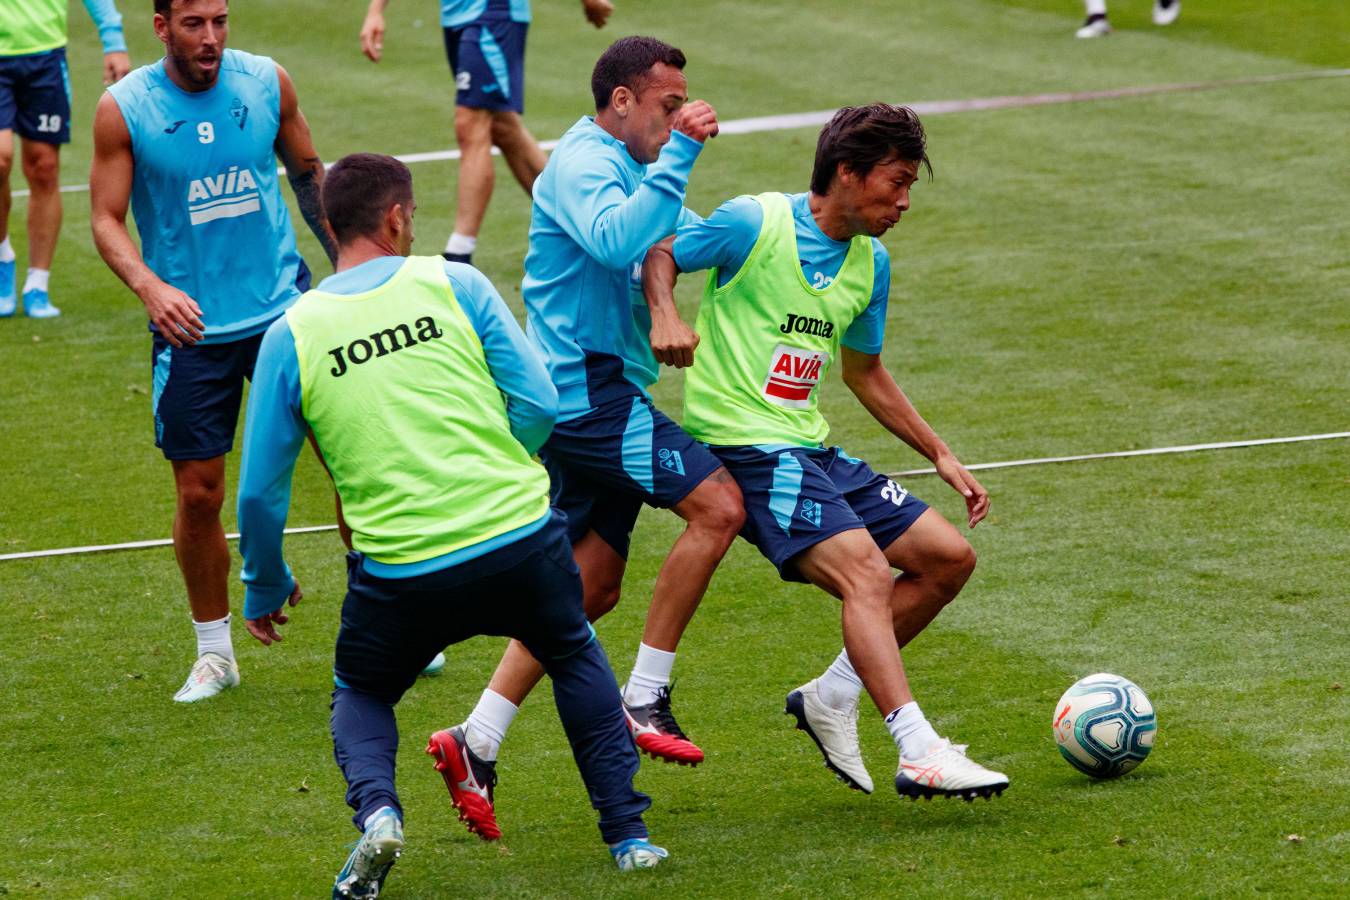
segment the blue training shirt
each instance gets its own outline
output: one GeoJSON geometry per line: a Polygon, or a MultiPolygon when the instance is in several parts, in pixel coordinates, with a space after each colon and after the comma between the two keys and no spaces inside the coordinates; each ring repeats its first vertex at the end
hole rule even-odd
{"type": "Polygon", "coordinates": [[[443,28],[460,28],[476,20],[508,18],[512,21],[526,23],[531,22],[531,13],[529,0],[441,0],[441,23],[443,28]]]}
{"type": "Polygon", "coordinates": [[[532,213],[522,292],[527,314],[527,334],[542,353],[559,394],[559,422],[578,417],[618,392],[630,393],[629,383],[643,389],[657,380],[658,367],[650,348],[650,316],[640,288],[641,265],[648,248],[698,216],[682,207],[688,177],[703,144],[675,131],[652,165],[636,163],[623,143],[585,116],[564,134],[534,186],[532,213]]]}
{"type": "MultiPolygon", "coordinates": [[[[302,413],[300,375],[294,340],[284,316],[269,327],[260,346],[248,403],[238,502],[246,618],[256,618],[281,607],[295,585],[282,553],[283,531],[288,511],[293,468],[309,431],[302,413]]],[[[511,432],[532,455],[550,435],[556,413],[556,394],[543,365],[493,285],[482,273],[468,265],[446,262],[445,268],[456,299],[482,344],[489,371],[504,395],[511,432]]],[[[365,559],[365,570],[384,578],[410,577],[453,566],[513,543],[545,526],[549,513],[534,522],[475,545],[417,563],[391,564],[365,559]]],[[[374,259],[324,279],[317,289],[336,294],[355,294],[373,290],[394,275],[405,262],[405,257],[391,256],[374,259]]]]}
{"type": "Polygon", "coordinates": [[[221,58],[217,82],[204,92],[185,92],[169,79],[162,60],[139,68],[107,89],[118,105],[131,136],[134,170],[131,204],[146,264],[160,279],[190,295],[201,307],[206,328],[202,344],[239,340],[261,332],[308,288],[309,274],[297,250],[295,235],[279,186],[274,146],[280,122],[280,96],[277,66],[273,59],[227,49],[221,58]]]}
{"type": "MultiPolygon", "coordinates": [[[[753,197],[746,195],[725,202],[705,220],[682,225],[677,233],[673,251],[676,264],[680,271],[688,272],[718,267],[718,286],[725,285],[741,268],[758,239],[763,219],[763,209],[753,197]]],[[[850,242],[834,240],[822,232],[809,209],[809,193],[787,195],[791,205],[800,264],[808,283],[817,290],[827,287],[837,274],[848,252],[850,242]]],[[[890,256],[879,240],[872,238],[874,277],[872,297],[867,307],[850,325],[841,337],[841,344],[863,353],[879,354],[883,346],[887,306],[890,288],[890,256]]]]}

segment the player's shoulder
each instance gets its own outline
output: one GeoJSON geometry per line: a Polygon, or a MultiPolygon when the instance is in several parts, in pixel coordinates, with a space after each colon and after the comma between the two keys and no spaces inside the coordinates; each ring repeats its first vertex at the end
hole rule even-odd
{"type": "Polygon", "coordinates": [[[889,267],[890,258],[888,250],[878,237],[870,238],[873,260],[878,267],[884,266],[889,267]]]}
{"type": "Polygon", "coordinates": [[[106,93],[112,96],[119,106],[124,107],[138,99],[145,97],[158,89],[164,61],[159,59],[153,62],[137,67],[122,78],[107,87],[106,93]]]}
{"type": "Polygon", "coordinates": [[[278,78],[277,71],[278,63],[270,57],[228,47],[223,53],[221,59],[221,72],[234,76],[258,81],[271,90],[276,90],[278,78]]]}

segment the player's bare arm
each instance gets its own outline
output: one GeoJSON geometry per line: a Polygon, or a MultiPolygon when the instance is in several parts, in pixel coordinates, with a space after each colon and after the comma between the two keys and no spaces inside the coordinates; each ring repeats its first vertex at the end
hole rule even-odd
{"type": "Polygon", "coordinates": [[[336,264],[337,248],[322,209],[320,193],[325,168],[315,149],[308,124],[299,106],[297,94],[293,83],[284,68],[277,66],[280,92],[280,118],[275,149],[285,168],[301,214],[331,262],[336,264]]]}
{"type": "Polygon", "coordinates": [[[161,280],[146,266],[136,245],[131,238],[126,223],[134,172],[131,138],[117,103],[111,95],[105,94],[97,105],[94,128],[94,154],[90,177],[91,193],[91,225],[95,244],[105,262],[143,302],[150,320],[166,340],[175,347],[196,343],[204,334],[201,308],[191,297],[161,280]]]}
{"type": "Polygon", "coordinates": [[[652,247],[648,252],[643,265],[642,286],[651,316],[650,343],[654,356],[659,363],[679,368],[692,365],[696,348],[700,341],[699,335],[680,318],[674,297],[674,287],[679,273],[673,255],[673,237],[668,237],[652,247]]]}
{"type": "Polygon", "coordinates": [[[385,30],[385,21],[383,13],[389,0],[371,0],[360,34],[361,48],[364,55],[374,62],[379,62],[382,57],[382,49],[385,30]]]}
{"type": "MultiPolygon", "coordinates": [[[[603,28],[614,9],[613,3],[608,0],[582,0],[583,12],[588,22],[598,29],[603,28]]],[[[373,0],[373,2],[382,2],[382,0],[373,0]]]]}
{"type": "Polygon", "coordinates": [[[965,498],[968,514],[968,526],[972,528],[987,515],[989,507],[988,493],[957,458],[918,412],[882,363],[879,355],[864,353],[842,346],[843,381],[868,411],[880,424],[933,463],[939,475],[965,498]]]}

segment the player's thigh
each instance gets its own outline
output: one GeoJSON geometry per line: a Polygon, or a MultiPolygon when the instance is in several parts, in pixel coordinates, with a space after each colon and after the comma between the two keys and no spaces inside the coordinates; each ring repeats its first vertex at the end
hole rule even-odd
{"type": "Polygon", "coordinates": [[[589,550],[585,562],[594,562],[596,570],[583,565],[583,577],[588,579],[588,583],[608,580],[606,573],[617,568],[616,582],[622,578],[622,570],[629,551],[631,535],[641,509],[642,497],[633,491],[614,488],[589,477],[590,467],[558,451],[559,444],[545,445],[539,453],[550,478],[550,496],[553,507],[563,515],[568,538],[574,547],[592,548],[596,540],[613,552],[605,553],[599,546],[589,550]]]}
{"type": "Polygon", "coordinates": [[[427,621],[428,597],[416,589],[419,579],[391,579],[375,577],[366,572],[361,553],[348,553],[348,588],[342,604],[340,623],[334,654],[334,676],[337,684],[372,694],[391,704],[396,703],[434,656],[450,642],[427,621]]]}
{"type": "Polygon", "coordinates": [[[69,143],[71,134],[69,79],[64,49],[22,58],[22,71],[16,74],[14,85],[14,95],[16,107],[14,129],[25,142],[31,141],[55,145],[69,143]]]}
{"type": "Polygon", "coordinates": [[[891,577],[889,565],[867,531],[860,527],[835,534],[809,547],[793,559],[793,564],[805,579],[837,597],[853,596],[870,588],[885,588],[891,577]]]}
{"type": "Polygon", "coordinates": [[[573,556],[572,548],[560,523],[551,523],[540,533],[531,537],[528,552],[519,562],[483,582],[484,599],[490,606],[495,620],[491,633],[517,638],[540,661],[563,658],[577,652],[592,640],[594,633],[583,609],[582,578],[573,556]]]}
{"type": "Polygon", "coordinates": [[[889,564],[908,573],[921,575],[933,572],[972,567],[974,563],[974,550],[964,536],[936,510],[928,508],[900,535],[882,550],[889,564]]]}

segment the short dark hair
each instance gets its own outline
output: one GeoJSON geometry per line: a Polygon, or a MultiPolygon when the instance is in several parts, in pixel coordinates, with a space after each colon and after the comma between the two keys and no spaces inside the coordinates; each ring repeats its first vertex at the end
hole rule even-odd
{"type": "Polygon", "coordinates": [[[346,244],[359,237],[373,235],[379,231],[382,218],[391,207],[398,203],[411,204],[413,196],[411,171],[402,162],[390,156],[367,153],[358,153],[343,157],[329,168],[324,178],[321,191],[322,207],[338,244],[346,244]]]}
{"type": "Polygon", "coordinates": [[[664,63],[682,71],[686,64],[685,55],[678,49],[655,38],[642,36],[629,36],[614,42],[601,56],[593,69],[591,85],[597,112],[608,107],[614,90],[621,85],[640,95],[648,81],[651,68],[658,63],[664,63]]]}
{"type": "Polygon", "coordinates": [[[852,172],[864,177],[878,164],[891,159],[898,159],[924,165],[932,178],[932,167],[926,151],[926,135],[918,116],[911,108],[879,102],[865,106],[841,108],[820,132],[810,187],[812,193],[823,196],[828,193],[840,164],[844,164],[852,172]]]}
{"type": "Polygon", "coordinates": [[[154,0],[154,13],[168,17],[170,14],[173,0],[154,0]]]}

